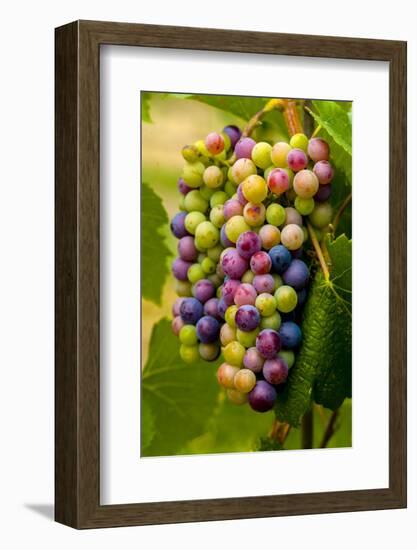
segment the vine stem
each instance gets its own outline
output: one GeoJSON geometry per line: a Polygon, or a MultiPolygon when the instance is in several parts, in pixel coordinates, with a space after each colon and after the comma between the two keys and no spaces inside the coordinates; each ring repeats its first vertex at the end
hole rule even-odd
{"type": "Polygon", "coordinates": [[[278,441],[282,445],[283,445],[290,432],[291,426],[285,422],[281,422],[277,419],[275,419],[272,426],[271,431],[269,435],[270,438],[278,441]]]}
{"type": "Polygon", "coordinates": [[[337,226],[344,211],[351,201],[352,199],[352,193],[350,193],[344,200],[338,210],[332,222],[333,230],[335,232],[337,226]]]}
{"type": "Polygon", "coordinates": [[[323,438],[320,445],[320,448],[325,448],[336,431],[335,424],[339,414],[339,409],[336,409],[332,414],[327,425],[323,438]]]}
{"type": "Polygon", "coordinates": [[[276,98],[273,98],[266,103],[264,107],[251,118],[244,129],[242,133],[242,137],[248,137],[260,123],[262,118],[268,113],[276,109],[279,110],[283,110],[285,107],[284,100],[276,98]]]}
{"type": "Polygon", "coordinates": [[[313,246],[320,264],[325,280],[329,281],[330,277],[330,273],[321,248],[314,230],[310,222],[307,222],[307,227],[313,246]]]}

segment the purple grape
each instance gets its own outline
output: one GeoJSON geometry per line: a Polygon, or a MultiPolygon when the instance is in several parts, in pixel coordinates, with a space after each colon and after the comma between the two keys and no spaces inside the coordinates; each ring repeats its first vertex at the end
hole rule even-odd
{"type": "Polygon", "coordinates": [[[250,407],[254,410],[258,412],[266,412],[272,409],[277,398],[277,394],[275,388],[270,384],[264,380],[259,380],[251,391],[248,395],[248,400],[250,407]]]}
{"type": "Polygon", "coordinates": [[[229,240],[226,234],[225,229],[225,224],[221,227],[220,234],[220,241],[223,248],[233,247],[236,245],[231,241],[229,240]]]}
{"type": "Polygon", "coordinates": [[[179,178],[177,184],[178,189],[181,194],[185,196],[192,188],[188,186],[182,178],[179,178]]]}
{"type": "Polygon", "coordinates": [[[240,203],[238,199],[228,199],[224,204],[223,211],[224,217],[226,221],[230,219],[232,217],[236,215],[242,215],[243,211],[243,207],[241,203],[240,203]]]}
{"type": "Polygon", "coordinates": [[[204,314],[215,318],[220,321],[221,317],[219,314],[218,307],[219,302],[218,298],[210,298],[204,305],[204,314]]]}
{"type": "Polygon", "coordinates": [[[170,225],[171,231],[175,237],[179,239],[190,234],[188,232],[186,229],[184,223],[186,215],[187,217],[187,212],[178,212],[172,219],[170,225]]]}
{"type": "Polygon", "coordinates": [[[318,179],[320,184],[324,185],[328,184],[332,181],[334,174],[333,168],[329,162],[325,160],[321,160],[316,163],[313,168],[313,172],[314,172],[318,179]]]}
{"type": "Polygon", "coordinates": [[[256,144],[256,143],[252,138],[246,137],[241,139],[236,143],[234,151],[237,159],[244,158],[251,159],[252,150],[256,144]]]}
{"type": "Polygon", "coordinates": [[[213,343],[218,339],[220,330],[220,325],[218,321],[214,317],[208,316],[204,316],[198,320],[196,327],[197,331],[197,336],[200,341],[205,344],[213,343]]]}
{"type": "Polygon", "coordinates": [[[291,321],[286,321],[281,324],[279,329],[279,333],[282,343],[282,347],[286,349],[292,349],[298,347],[300,344],[302,339],[302,335],[300,327],[295,323],[291,321]]]}
{"type": "Polygon", "coordinates": [[[301,247],[295,250],[290,251],[291,253],[292,258],[297,259],[301,259],[303,256],[303,248],[301,247]]]}
{"type": "Polygon", "coordinates": [[[313,138],[309,140],[308,149],[308,154],[313,161],[316,162],[323,160],[328,160],[329,156],[329,145],[324,139],[320,138],[313,138]]]}
{"type": "Polygon", "coordinates": [[[223,256],[221,264],[224,273],[233,279],[240,279],[243,275],[248,269],[248,264],[247,260],[241,257],[236,249],[227,250],[223,256]]]}
{"type": "Polygon", "coordinates": [[[255,275],[253,281],[253,285],[258,294],[263,293],[271,293],[272,295],[275,286],[275,282],[273,276],[269,274],[264,274],[260,275],[255,275]]]}
{"type": "Polygon", "coordinates": [[[241,137],[241,133],[240,129],[236,126],[232,125],[227,125],[223,130],[223,132],[227,134],[231,142],[231,146],[233,149],[240,138],[241,137]]]}
{"type": "Polygon", "coordinates": [[[223,298],[221,298],[218,303],[218,313],[220,317],[224,320],[225,314],[226,311],[229,306],[228,306],[223,298]]]}
{"type": "Polygon", "coordinates": [[[242,189],[242,184],[239,184],[237,191],[238,200],[242,206],[245,206],[249,201],[244,197],[242,189]]]}
{"type": "Polygon", "coordinates": [[[178,253],[181,259],[188,262],[194,262],[198,256],[198,252],[195,246],[194,238],[188,235],[181,238],[178,242],[178,253]]]}
{"type": "Polygon", "coordinates": [[[260,354],[256,348],[257,347],[251,347],[245,353],[243,361],[244,367],[249,369],[256,373],[261,372],[265,360],[260,354]]]}
{"type": "Polygon", "coordinates": [[[255,232],[251,231],[246,231],[239,236],[236,244],[236,248],[240,256],[244,258],[249,260],[255,253],[261,251],[262,245],[261,239],[255,232]]]}
{"type": "Polygon", "coordinates": [[[260,316],[259,312],[255,306],[251,305],[244,305],[239,307],[236,313],[235,320],[236,325],[240,330],[245,332],[249,332],[257,328],[260,322],[260,316]]]}
{"type": "Polygon", "coordinates": [[[318,202],[324,202],[328,200],[331,194],[332,189],[331,184],[326,184],[328,185],[320,185],[318,190],[316,194],[314,196],[314,200],[318,202]]]}
{"type": "Polygon", "coordinates": [[[192,289],[193,294],[195,298],[204,304],[206,302],[210,299],[214,297],[215,293],[215,288],[213,284],[210,280],[206,279],[201,279],[195,283],[192,289]]]}
{"type": "Polygon", "coordinates": [[[179,333],[181,329],[185,324],[181,317],[179,316],[175,316],[172,321],[172,323],[171,325],[173,333],[178,337],[179,333]]]}
{"type": "Polygon", "coordinates": [[[242,283],[236,291],[234,298],[234,302],[237,306],[250,305],[254,305],[257,297],[257,293],[255,289],[252,284],[248,283],[242,283]]]}
{"type": "Polygon", "coordinates": [[[173,263],[172,266],[172,271],[173,275],[177,280],[186,281],[188,280],[187,273],[190,266],[193,265],[191,262],[187,262],[180,258],[176,258],[173,263]]]}
{"type": "Polygon", "coordinates": [[[266,359],[270,359],[274,358],[281,348],[281,339],[277,331],[270,329],[264,329],[258,334],[256,341],[256,347],[260,354],[266,359]]]}
{"type": "Polygon", "coordinates": [[[287,159],[288,167],[293,171],[297,172],[306,168],[308,164],[308,159],[306,153],[301,149],[295,148],[288,152],[287,159]]]}
{"type": "Polygon", "coordinates": [[[288,366],[284,360],[279,357],[274,358],[266,360],[263,366],[263,375],[266,381],[267,381],[271,384],[276,385],[284,383],[287,379],[288,375],[288,366]]]}
{"type": "Polygon", "coordinates": [[[234,299],[236,292],[240,285],[241,284],[239,280],[231,279],[227,279],[224,283],[222,287],[222,297],[227,305],[230,306],[234,303],[234,299]]]}
{"type": "Polygon", "coordinates": [[[180,306],[184,298],[182,297],[178,297],[175,301],[172,307],[172,313],[174,317],[179,316],[180,314],[180,306]]]}
{"type": "Polygon", "coordinates": [[[263,251],[259,251],[252,255],[250,262],[250,266],[252,271],[255,275],[260,275],[268,273],[271,269],[272,265],[271,257],[267,253],[263,251]]]}
{"type": "Polygon", "coordinates": [[[306,286],[308,282],[309,278],[309,270],[307,266],[303,261],[298,259],[294,259],[291,263],[287,270],[284,272],[282,276],[285,283],[290,286],[297,290],[300,290],[306,286]]]}
{"type": "Polygon", "coordinates": [[[269,253],[270,259],[271,257],[273,271],[281,275],[289,266],[291,264],[292,258],[290,251],[282,245],[277,245],[270,249],[269,253]]]}
{"type": "Polygon", "coordinates": [[[180,315],[185,324],[191,324],[195,325],[199,319],[203,316],[204,311],[203,306],[200,301],[195,298],[185,298],[180,306],[180,315]]]}

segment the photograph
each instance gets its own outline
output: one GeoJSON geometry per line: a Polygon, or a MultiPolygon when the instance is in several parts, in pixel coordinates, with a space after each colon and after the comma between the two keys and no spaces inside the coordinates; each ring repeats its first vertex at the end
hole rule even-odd
{"type": "Polygon", "coordinates": [[[320,99],[191,94],[141,89],[140,149],[137,156],[141,166],[141,342],[140,458],[152,457],[352,447],[352,101],[320,99]]]}

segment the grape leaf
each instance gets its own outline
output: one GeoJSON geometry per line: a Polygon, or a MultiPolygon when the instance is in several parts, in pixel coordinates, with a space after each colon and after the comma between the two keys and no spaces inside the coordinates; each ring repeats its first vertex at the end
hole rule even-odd
{"type": "MultiPolygon", "coordinates": [[[[142,456],[163,456],[179,454],[187,441],[204,432],[208,420],[217,404],[218,388],[215,375],[219,362],[210,363],[199,360],[192,364],[185,364],[179,356],[179,342],[172,332],[169,320],[163,318],[154,326],[150,342],[149,357],[142,373],[142,407],[149,407],[154,419],[155,434],[147,448],[142,448],[142,456]]],[[[142,442],[148,438],[148,434],[142,433],[142,442]]],[[[142,425],[142,431],[149,429],[147,425],[142,425]]]]}
{"type": "Polygon", "coordinates": [[[302,326],[303,343],[284,389],[278,396],[276,414],[279,419],[287,422],[294,426],[298,426],[302,416],[308,408],[312,399],[328,408],[334,409],[340,406],[345,398],[351,395],[351,256],[352,244],[344,234],[327,244],[331,262],[331,276],[329,281],[325,281],[322,272],[318,271],[311,286],[308,299],[304,310],[302,326]]]}
{"type": "Polygon", "coordinates": [[[155,419],[148,402],[144,401],[141,407],[141,449],[143,450],[147,448],[151,443],[154,437],[156,432],[155,423],[155,419]]]}
{"type": "Polygon", "coordinates": [[[225,95],[207,95],[200,94],[196,95],[192,95],[186,96],[186,98],[198,101],[217,108],[235,115],[247,121],[254,115],[264,107],[268,99],[265,99],[257,97],[231,96],[225,95]]]}
{"type": "Polygon", "coordinates": [[[142,215],[141,224],[141,251],[142,273],[142,296],[158,305],[161,303],[161,295],[168,271],[167,260],[171,253],[161,232],[163,226],[168,223],[168,217],[160,198],[151,188],[147,183],[142,182],[141,211],[142,215]]]}
{"type": "Polygon", "coordinates": [[[148,92],[142,92],[141,95],[141,118],[142,122],[152,123],[152,119],[150,113],[150,101],[152,94],[148,92]]]}

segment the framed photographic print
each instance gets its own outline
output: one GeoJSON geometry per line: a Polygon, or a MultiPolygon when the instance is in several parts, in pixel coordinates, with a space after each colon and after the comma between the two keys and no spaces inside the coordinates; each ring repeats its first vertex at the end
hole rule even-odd
{"type": "Polygon", "coordinates": [[[406,507],[406,42],[84,21],[78,21],[56,29],[56,520],[75,529],[396,508],[406,507]]]}

